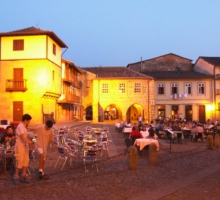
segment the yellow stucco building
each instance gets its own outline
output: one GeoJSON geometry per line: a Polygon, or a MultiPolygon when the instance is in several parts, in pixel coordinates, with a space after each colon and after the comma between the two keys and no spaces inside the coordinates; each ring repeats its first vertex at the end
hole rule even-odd
{"type": "Polygon", "coordinates": [[[136,122],[139,115],[142,116],[144,121],[148,122],[155,118],[155,111],[151,103],[154,102],[154,80],[153,78],[123,67],[93,67],[89,68],[82,68],[84,71],[84,82],[86,87],[83,94],[83,104],[85,111],[85,119],[89,120],[93,120],[95,122],[107,120],[112,120],[123,121],[130,120],[136,122]]]}
{"type": "Polygon", "coordinates": [[[0,103],[1,117],[9,120],[10,121],[20,121],[23,114],[27,113],[32,116],[32,123],[43,123],[45,116],[53,112],[57,115],[56,110],[56,102],[61,94],[61,64],[62,48],[67,48],[67,46],[54,32],[41,30],[34,27],[28,28],[10,32],[0,33],[0,103]]]}

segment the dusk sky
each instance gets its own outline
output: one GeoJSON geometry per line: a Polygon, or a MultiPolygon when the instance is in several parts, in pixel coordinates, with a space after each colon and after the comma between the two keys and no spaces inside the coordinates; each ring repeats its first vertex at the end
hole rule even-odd
{"type": "Polygon", "coordinates": [[[80,67],[97,66],[127,66],[127,64],[140,61],[140,59],[145,60],[160,56],[169,53],[173,53],[186,58],[192,59],[193,64],[199,56],[220,56],[220,0],[5,0],[0,2],[0,32],[7,32],[34,26],[43,30],[51,30],[67,44],[68,50],[64,53],[63,58],[70,60],[80,67]]]}

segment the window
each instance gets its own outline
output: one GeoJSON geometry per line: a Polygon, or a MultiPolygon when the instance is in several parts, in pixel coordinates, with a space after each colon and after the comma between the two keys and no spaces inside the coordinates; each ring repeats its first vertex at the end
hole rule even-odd
{"type": "Polygon", "coordinates": [[[134,93],[141,93],[141,83],[135,83],[134,93]]]}
{"type": "Polygon", "coordinates": [[[177,94],[178,92],[178,84],[171,84],[171,94],[177,94]]]}
{"type": "Polygon", "coordinates": [[[56,55],[56,46],[57,45],[53,44],[53,54],[56,55]]]}
{"type": "Polygon", "coordinates": [[[125,83],[119,83],[119,92],[121,93],[125,93],[125,83]]]}
{"type": "Polygon", "coordinates": [[[108,84],[102,84],[102,93],[108,93],[108,84]]]}
{"type": "Polygon", "coordinates": [[[24,50],[24,40],[13,40],[13,51],[19,51],[24,50]]]}
{"type": "Polygon", "coordinates": [[[185,89],[184,93],[187,94],[192,94],[191,91],[192,93],[191,87],[191,83],[185,83],[185,89]]]}
{"type": "Polygon", "coordinates": [[[158,94],[164,94],[164,84],[158,84],[158,94]]]}
{"type": "Polygon", "coordinates": [[[203,83],[198,83],[198,93],[200,94],[204,94],[205,92],[205,84],[203,83]]]}

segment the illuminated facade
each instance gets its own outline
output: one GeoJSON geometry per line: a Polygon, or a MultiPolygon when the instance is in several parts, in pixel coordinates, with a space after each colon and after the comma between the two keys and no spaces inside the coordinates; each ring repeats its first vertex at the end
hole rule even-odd
{"type": "Polygon", "coordinates": [[[32,117],[32,124],[42,123],[45,119],[45,116],[49,115],[52,111],[57,117],[56,108],[56,102],[61,94],[61,62],[62,48],[67,48],[66,44],[51,31],[44,31],[31,26],[30,28],[4,33],[0,33],[0,82],[1,86],[0,91],[0,103],[1,117],[9,120],[10,121],[21,121],[21,116],[26,113],[29,113],[32,117]]]}
{"type": "Polygon", "coordinates": [[[197,72],[193,70],[193,66],[190,59],[184,58],[180,56],[173,54],[167,54],[162,56],[135,63],[128,64],[127,68],[138,71],[143,74],[151,76],[155,78],[155,85],[154,92],[155,100],[154,105],[157,118],[158,117],[166,118],[167,117],[174,119],[179,119],[179,118],[204,122],[208,119],[213,119],[212,111],[210,113],[210,107],[212,104],[214,99],[213,88],[213,76],[202,73],[197,72]]]}
{"type": "Polygon", "coordinates": [[[212,104],[210,104],[207,108],[207,112],[209,112],[211,116],[210,119],[215,119],[220,120],[220,57],[199,57],[196,62],[195,65],[194,69],[199,72],[202,73],[213,76],[213,88],[210,92],[213,96],[214,100],[212,104]]]}
{"type": "Polygon", "coordinates": [[[85,120],[92,120],[95,122],[107,120],[109,121],[113,120],[122,121],[130,120],[136,122],[139,115],[142,116],[144,121],[148,122],[155,118],[155,111],[150,102],[154,102],[154,80],[153,78],[123,67],[92,67],[90,68],[83,68],[88,83],[90,83],[84,93],[83,98],[85,113],[85,120]]]}
{"type": "Polygon", "coordinates": [[[57,102],[58,103],[57,107],[57,121],[61,121],[59,122],[65,121],[82,120],[83,115],[82,106],[82,97],[81,99],[82,93],[82,71],[73,63],[67,60],[63,59],[62,60],[62,78],[61,95],[57,102]]]}

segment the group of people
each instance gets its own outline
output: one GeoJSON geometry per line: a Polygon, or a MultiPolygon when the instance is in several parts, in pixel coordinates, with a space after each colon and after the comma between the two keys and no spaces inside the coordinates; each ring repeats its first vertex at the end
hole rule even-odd
{"type": "Polygon", "coordinates": [[[29,114],[25,114],[22,116],[22,120],[18,125],[14,133],[13,127],[9,125],[6,129],[7,133],[1,138],[0,143],[7,145],[9,141],[10,148],[14,148],[14,155],[16,162],[15,175],[14,173],[13,180],[17,183],[20,179],[26,182],[30,182],[30,177],[27,172],[27,168],[29,165],[29,161],[30,153],[31,149],[28,147],[32,144],[33,134],[28,134],[31,130],[35,134],[37,139],[35,145],[34,149],[39,153],[39,179],[48,179],[44,172],[44,168],[48,145],[51,144],[52,151],[54,148],[54,141],[53,134],[51,128],[55,122],[51,120],[47,120],[45,124],[39,125],[33,128],[29,129],[28,126],[32,118],[29,114]],[[21,169],[21,178],[19,175],[21,169]]]}
{"type": "Polygon", "coordinates": [[[136,138],[138,137],[143,138],[141,137],[148,138],[156,138],[161,137],[161,131],[163,134],[165,129],[170,129],[174,131],[182,131],[183,129],[187,129],[191,131],[191,136],[195,139],[197,136],[199,132],[200,135],[200,132],[204,138],[205,136],[205,131],[214,132],[215,132],[218,128],[220,133],[220,125],[217,119],[216,122],[212,122],[208,119],[205,123],[196,122],[192,121],[187,121],[186,119],[172,120],[163,120],[157,119],[155,124],[152,120],[150,123],[146,124],[142,122],[142,118],[140,116],[138,119],[138,123],[136,123],[132,124],[129,120],[125,122],[117,122],[115,125],[116,131],[117,129],[119,133],[123,132],[124,128],[132,128],[132,130],[130,134],[130,138],[136,138]]]}

